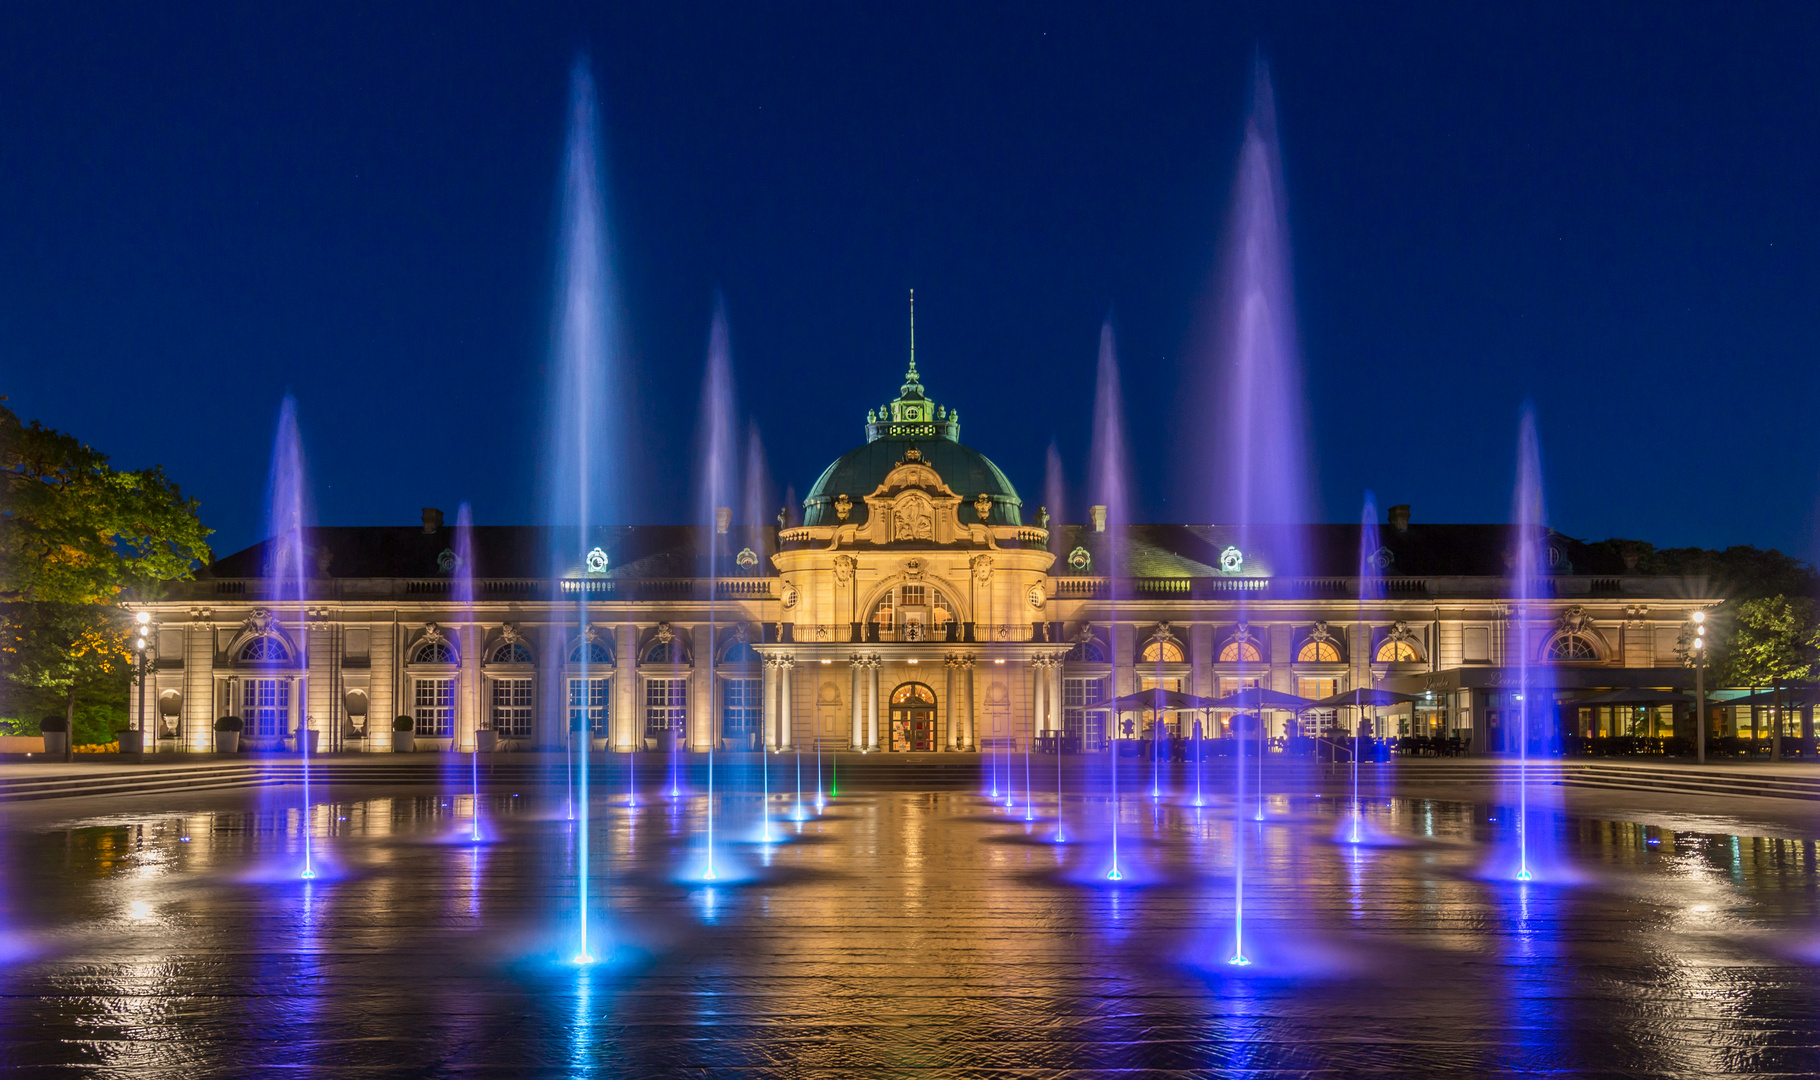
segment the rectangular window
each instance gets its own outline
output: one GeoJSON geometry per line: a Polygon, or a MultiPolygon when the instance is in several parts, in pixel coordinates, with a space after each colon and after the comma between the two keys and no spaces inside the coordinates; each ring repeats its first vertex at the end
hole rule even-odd
{"type": "Polygon", "coordinates": [[[723,738],[742,738],[759,729],[762,713],[762,680],[746,679],[731,679],[723,682],[723,738]]]}
{"type": "Polygon", "coordinates": [[[248,738],[269,739],[283,737],[288,721],[288,679],[248,679],[243,681],[244,691],[244,714],[242,718],[248,738]]]}
{"type": "Polygon", "coordinates": [[[925,586],[919,585],[903,585],[901,592],[901,606],[924,606],[926,602],[925,586]]]}
{"type": "Polygon", "coordinates": [[[415,683],[414,708],[414,736],[429,738],[446,738],[452,736],[454,713],[454,679],[416,679],[415,683]]]}
{"type": "Polygon", "coordinates": [[[608,722],[610,718],[610,696],[608,692],[609,679],[603,678],[569,679],[568,722],[570,732],[578,731],[585,708],[591,738],[607,738],[608,722]]]}
{"type": "MultiPolygon", "coordinates": [[[[1162,738],[1178,737],[1184,731],[1185,715],[1177,712],[1162,712],[1146,709],[1141,714],[1143,729],[1137,734],[1144,738],[1154,738],[1158,735],[1152,729],[1159,720],[1163,725],[1162,738]]],[[[1140,677],[1140,691],[1149,691],[1159,688],[1178,693],[1182,690],[1183,680],[1179,678],[1140,677]]]]}
{"type": "Polygon", "coordinates": [[[528,738],[531,734],[532,712],[532,679],[497,679],[493,681],[492,728],[500,738],[528,738]]]}
{"type": "Polygon", "coordinates": [[[1100,751],[1104,746],[1106,712],[1087,712],[1087,707],[1099,704],[1105,700],[1105,679],[1091,678],[1063,678],[1063,722],[1065,734],[1077,742],[1081,752],[1100,751]]]}
{"type": "Polygon", "coordinates": [[[646,680],[647,735],[667,731],[674,731],[680,735],[684,730],[687,711],[687,680],[680,678],[652,678],[646,680]]]}
{"type": "Polygon", "coordinates": [[[1299,677],[1297,695],[1312,700],[1316,700],[1334,695],[1339,692],[1339,679],[1335,677],[1299,677]]]}

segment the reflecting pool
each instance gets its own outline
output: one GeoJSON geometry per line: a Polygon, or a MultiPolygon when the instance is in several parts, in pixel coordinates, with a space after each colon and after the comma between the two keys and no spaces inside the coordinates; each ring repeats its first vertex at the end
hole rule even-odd
{"type": "Polygon", "coordinates": [[[708,807],[702,795],[629,807],[602,794],[590,819],[592,965],[571,964],[577,846],[561,792],[482,792],[483,842],[472,842],[473,796],[348,788],[311,808],[317,878],[295,875],[305,824],[297,808],[247,795],[190,796],[178,808],[82,817],[65,808],[8,812],[0,901],[1,1067],[106,1076],[299,1075],[1047,1075],[1061,1073],[1468,1076],[1559,1071],[1714,1076],[1811,1072],[1820,1040],[1820,886],[1813,838],[1681,833],[1620,821],[1557,817],[1553,838],[1571,875],[1519,885],[1486,870],[1512,815],[1501,806],[1414,799],[1367,800],[1365,843],[1340,843],[1344,798],[1273,798],[1261,823],[1220,801],[1130,799],[1119,808],[1121,882],[1104,880],[1105,849],[1072,839],[1112,835],[1110,802],[1071,798],[1062,806],[1067,843],[1056,843],[1055,800],[1038,801],[1036,822],[972,792],[845,794],[800,822],[774,807],[775,843],[758,842],[756,797],[733,793],[717,807],[716,882],[698,881],[708,807]],[[1228,966],[1236,851],[1245,851],[1247,968],[1228,966]]]}

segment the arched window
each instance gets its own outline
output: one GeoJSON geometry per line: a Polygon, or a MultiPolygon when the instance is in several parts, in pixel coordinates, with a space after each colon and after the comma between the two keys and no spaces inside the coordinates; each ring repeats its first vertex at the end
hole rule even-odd
{"type": "Polygon", "coordinates": [[[457,664],[457,657],[453,646],[444,639],[429,639],[420,644],[412,654],[411,662],[417,664],[457,664]]]}
{"type": "Polygon", "coordinates": [[[1185,663],[1185,654],[1179,642],[1172,640],[1153,640],[1147,643],[1141,655],[1142,662],[1185,663]]]}
{"type": "Polygon", "coordinates": [[[683,658],[680,644],[674,640],[654,642],[646,651],[644,655],[644,662],[650,664],[680,663],[683,658]]]}
{"type": "Polygon", "coordinates": [[[1330,640],[1308,640],[1299,649],[1296,658],[1298,663],[1338,663],[1342,660],[1338,647],[1330,640]]]}
{"type": "Polygon", "coordinates": [[[244,645],[239,656],[240,662],[255,663],[263,662],[267,663],[288,661],[290,657],[287,649],[282,641],[275,637],[261,636],[253,639],[244,645]]]}
{"type": "Polygon", "coordinates": [[[728,647],[723,654],[721,662],[725,664],[756,664],[759,660],[758,654],[749,642],[735,642],[728,647]]]}
{"type": "Polygon", "coordinates": [[[505,641],[497,646],[490,657],[490,662],[497,664],[529,664],[533,662],[532,654],[528,646],[521,641],[505,641]]]}
{"type": "Polygon", "coordinates": [[[1549,659],[1561,661],[1589,661],[1598,659],[1597,650],[1589,639],[1578,634],[1569,634],[1559,635],[1548,644],[1547,655],[1549,659]]]}
{"type": "Polygon", "coordinates": [[[1232,663],[1236,662],[1253,663],[1261,662],[1261,653],[1254,642],[1233,640],[1226,643],[1221,650],[1219,657],[1220,662],[1232,663]]]}
{"type": "Polygon", "coordinates": [[[614,655],[604,642],[596,640],[584,640],[577,643],[570,653],[568,660],[571,664],[586,664],[590,666],[612,665],[614,655]]]}
{"type": "Polygon", "coordinates": [[[1103,643],[1097,637],[1090,640],[1079,640],[1066,655],[1065,660],[1073,662],[1102,663],[1108,662],[1108,655],[1103,643]]]}
{"type": "Polygon", "coordinates": [[[1415,662],[1421,660],[1415,646],[1406,641],[1391,639],[1381,643],[1376,652],[1375,657],[1376,662],[1390,663],[1415,662]]]}

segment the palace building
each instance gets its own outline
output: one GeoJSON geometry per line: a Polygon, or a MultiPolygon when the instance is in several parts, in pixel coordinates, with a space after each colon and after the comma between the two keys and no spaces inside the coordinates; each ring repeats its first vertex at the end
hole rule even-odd
{"type": "MultiPolygon", "coordinates": [[[[1563,733],[1666,735],[1691,722],[1684,709],[1561,706],[1605,690],[1691,687],[1678,647],[1690,614],[1712,603],[1701,581],[1644,576],[1563,535],[1546,534],[1548,572],[1528,604],[1517,603],[1508,577],[1513,531],[1505,525],[1423,525],[1393,506],[1372,551],[1361,554],[1362,526],[1324,525],[1269,529],[1108,523],[1102,508],[1067,526],[1030,507],[991,459],[961,442],[960,415],[926,396],[913,360],[897,397],[865,418],[863,443],[832,462],[803,500],[800,525],[748,529],[723,510],[712,527],[633,526],[596,528],[560,573],[551,573],[552,531],[540,527],[476,526],[463,546],[438,510],[424,510],[420,525],[305,529],[307,580],[286,585],[262,577],[272,540],[224,557],[152,605],[157,661],[144,706],[161,751],[208,751],[217,716],[241,716],[249,747],[294,747],[299,728],[314,730],[319,749],[392,751],[395,716],[413,717],[417,749],[557,749],[585,725],[597,750],[830,747],[884,752],[959,753],[1053,738],[1065,750],[1103,750],[1108,739],[1150,737],[1155,717],[1093,710],[1109,698],[1160,685],[1210,699],[1253,686],[1311,699],[1362,686],[1399,690],[1419,699],[1380,719],[1379,733],[1458,737],[1476,753],[1506,749],[1519,687],[1541,688],[1563,733]]],[[[1349,718],[1320,712],[1265,714],[1273,736],[1350,725],[1349,718]]],[[[1230,713],[1205,714],[1208,737],[1226,733],[1230,713]]]]}

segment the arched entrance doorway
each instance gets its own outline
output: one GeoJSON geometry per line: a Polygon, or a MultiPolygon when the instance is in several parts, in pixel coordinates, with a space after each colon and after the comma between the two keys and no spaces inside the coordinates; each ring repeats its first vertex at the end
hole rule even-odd
{"type": "Polygon", "coordinates": [[[924,684],[912,682],[901,684],[890,695],[890,717],[889,750],[894,752],[909,751],[934,751],[936,747],[936,699],[932,690],[924,684]]]}

